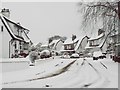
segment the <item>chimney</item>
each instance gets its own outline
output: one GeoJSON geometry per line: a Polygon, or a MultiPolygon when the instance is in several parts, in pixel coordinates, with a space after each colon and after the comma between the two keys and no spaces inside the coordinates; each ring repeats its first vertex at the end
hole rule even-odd
{"type": "Polygon", "coordinates": [[[4,9],[6,8],[2,9],[1,13],[5,16],[9,18],[10,18],[10,10],[8,9],[4,9]]]}
{"type": "Polygon", "coordinates": [[[100,29],[98,31],[98,36],[106,31],[103,31],[105,30],[100,29]]]}

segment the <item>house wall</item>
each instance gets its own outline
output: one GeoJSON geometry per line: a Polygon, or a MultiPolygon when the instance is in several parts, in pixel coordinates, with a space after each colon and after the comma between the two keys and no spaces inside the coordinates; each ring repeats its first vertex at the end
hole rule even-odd
{"type": "MultiPolygon", "coordinates": [[[[17,50],[20,50],[20,47],[19,47],[19,41],[10,42],[12,38],[11,37],[7,30],[5,27],[2,22],[0,27],[0,37],[1,37],[0,42],[2,44],[0,46],[1,48],[0,49],[2,52],[0,53],[0,56],[1,58],[9,58],[9,54],[11,58],[12,54],[14,54],[15,53],[15,42],[16,42],[16,48],[17,50]],[[1,31],[2,29],[1,26],[3,26],[3,31],[1,31]],[[10,42],[10,43],[9,42],[10,42]]],[[[0,21],[1,22],[1,21],[0,21]]]]}
{"type": "Polygon", "coordinates": [[[0,20],[0,58],[2,58],[2,39],[1,26],[2,24],[0,20]]]}
{"type": "Polygon", "coordinates": [[[19,45],[20,41],[16,40],[15,39],[13,43],[11,43],[10,48],[10,56],[12,56],[12,54],[15,55],[15,50],[18,50],[18,53],[20,53],[20,43],[19,45]],[[15,45],[16,45],[16,46],[15,47],[15,45]]]}
{"type": "Polygon", "coordinates": [[[57,50],[55,51],[60,51],[63,44],[62,40],[61,42],[60,40],[57,44],[55,49],[57,50]]]}
{"type": "Polygon", "coordinates": [[[108,44],[106,43],[108,42],[105,42],[101,50],[103,52],[101,53],[106,53],[108,44]]]}
{"type": "MultiPolygon", "coordinates": [[[[11,38],[8,32],[0,20],[1,24],[2,27],[3,25],[3,31],[0,30],[0,34],[2,38],[0,42],[1,44],[2,42],[2,58],[9,58],[9,42],[11,39],[11,38]]],[[[2,29],[1,26],[0,28],[2,29]]]]}
{"type": "Polygon", "coordinates": [[[88,38],[86,36],[81,42],[81,43],[78,49],[77,50],[78,54],[79,52],[83,52],[84,49],[85,51],[85,48],[88,42],[88,38]]]}

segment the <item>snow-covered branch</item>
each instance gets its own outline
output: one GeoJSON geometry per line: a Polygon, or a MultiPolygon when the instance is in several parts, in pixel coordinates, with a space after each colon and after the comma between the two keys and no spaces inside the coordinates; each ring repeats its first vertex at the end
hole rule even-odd
{"type": "MultiPolygon", "coordinates": [[[[98,4],[94,5],[86,5],[89,7],[103,7],[108,8],[114,11],[116,12],[114,13],[118,13],[117,9],[110,5],[111,4],[107,5],[101,4],[98,4]]],[[[109,3],[109,2],[108,1],[108,3],[109,3]]]]}

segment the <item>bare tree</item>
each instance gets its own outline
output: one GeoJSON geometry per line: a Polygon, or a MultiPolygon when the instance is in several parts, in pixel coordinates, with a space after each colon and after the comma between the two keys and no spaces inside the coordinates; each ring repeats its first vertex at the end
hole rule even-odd
{"type": "MultiPolygon", "coordinates": [[[[115,34],[117,31],[118,35],[118,38],[117,43],[120,44],[120,40],[119,36],[120,32],[120,1],[118,0],[119,1],[114,1],[110,2],[110,0],[106,0],[103,2],[104,1],[93,2],[79,3],[79,5],[80,7],[81,5],[80,10],[83,14],[83,19],[82,26],[84,31],[87,32],[88,27],[91,26],[93,28],[95,28],[93,27],[97,24],[95,23],[98,23],[100,19],[102,19],[103,27],[103,28],[105,31],[107,35],[111,33],[115,34]]],[[[115,52],[116,52],[116,55],[120,55],[120,45],[118,45],[115,52]]],[[[91,30],[94,30],[92,28],[91,30]]],[[[91,31],[92,32],[94,31],[91,31]]]]}
{"type": "Polygon", "coordinates": [[[83,20],[82,24],[83,30],[84,30],[88,29],[85,27],[91,26],[93,29],[95,24],[96,26],[97,21],[98,23],[101,18],[103,22],[103,29],[108,33],[116,28],[117,31],[118,27],[118,19],[119,21],[118,16],[119,16],[118,3],[117,1],[111,2],[109,1],[111,0],[107,0],[103,2],[100,1],[96,2],[89,2],[79,3],[80,7],[81,6],[80,10],[83,14],[83,20]]]}

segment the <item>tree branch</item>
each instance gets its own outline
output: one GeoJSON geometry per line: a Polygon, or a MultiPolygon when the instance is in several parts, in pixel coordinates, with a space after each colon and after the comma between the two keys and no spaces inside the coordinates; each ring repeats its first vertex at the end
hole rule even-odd
{"type": "Polygon", "coordinates": [[[87,5],[89,7],[104,7],[112,9],[114,11],[116,12],[114,13],[118,13],[118,11],[110,5],[108,6],[107,6],[103,4],[99,4],[95,5],[91,5],[93,6],[87,5]]]}

